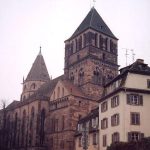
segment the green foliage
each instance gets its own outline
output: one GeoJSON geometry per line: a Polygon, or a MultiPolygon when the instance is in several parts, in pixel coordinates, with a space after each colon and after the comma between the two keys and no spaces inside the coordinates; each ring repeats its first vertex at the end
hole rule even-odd
{"type": "Polygon", "coordinates": [[[107,146],[107,150],[150,150],[150,137],[146,138],[144,138],[140,141],[136,142],[120,142],[111,144],[108,148],[107,146]]]}

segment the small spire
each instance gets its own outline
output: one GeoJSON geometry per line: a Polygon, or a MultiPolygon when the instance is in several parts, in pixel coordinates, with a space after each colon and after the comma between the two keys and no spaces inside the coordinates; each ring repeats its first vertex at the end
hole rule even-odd
{"type": "Polygon", "coordinates": [[[41,47],[42,49],[41,45],[40,48],[39,55],[41,55],[41,47]]]}

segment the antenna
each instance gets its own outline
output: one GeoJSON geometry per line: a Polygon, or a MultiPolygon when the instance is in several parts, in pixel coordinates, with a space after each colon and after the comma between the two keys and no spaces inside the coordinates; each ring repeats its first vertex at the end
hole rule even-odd
{"type": "Polygon", "coordinates": [[[125,56],[126,58],[126,67],[128,64],[128,54],[129,56],[128,51],[130,49],[124,48],[121,48],[126,50],[125,56]]]}
{"type": "Polygon", "coordinates": [[[131,49],[132,55],[132,61],[134,64],[134,60],[135,54],[133,49],[131,49]]]}

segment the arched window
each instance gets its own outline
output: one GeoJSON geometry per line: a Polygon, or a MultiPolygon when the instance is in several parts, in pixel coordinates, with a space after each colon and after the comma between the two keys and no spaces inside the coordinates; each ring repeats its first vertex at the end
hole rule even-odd
{"type": "Polygon", "coordinates": [[[96,67],[94,71],[93,72],[93,82],[97,84],[101,84],[101,72],[99,68],[100,67],[96,67]]]}
{"type": "Polygon", "coordinates": [[[41,117],[40,122],[40,145],[43,145],[44,144],[45,134],[44,130],[45,120],[45,109],[42,109],[41,114],[41,115],[40,119],[41,117]]]}
{"type": "Polygon", "coordinates": [[[79,49],[77,50],[81,50],[82,48],[82,37],[81,35],[78,41],[79,43],[79,49]]]}
{"type": "Polygon", "coordinates": [[[60,96],[60,87],[58,87],[57,92],[57,98],[61,97],[60,96]]]}
{"type": "Polygon", "coordinates": [[[36,88],[36,84],[34,83],[32,83],[31,87],[31,91],[32,90],[36,88]]]}
{"type": "Polygon", "coordinates": [[[26,132],[26,111],[24,109],[23,114],[22,120],[21,133],[22,136],[21,141],[21,145],[24,146],[26,145],[25,130],[26,132]]]}
{"type": "Polygon", "coordinates": [[[32,107],[31,110],[31,114],[30,123],[30,127],[29,140],[29,145],[32,145],[33,143],[33,136],[34,132],[33,134],[34,128],[34,114],[35,116],[34,111],[34,107],[32,107]]]}
{"type": "Polygon", "coordinates": [[[64,88],[62,88],[62,98],[64,95],[64,88]]]}
{"type": "Polygon", "coordinates": [[[83,84],[84,78],[84,72],[82,67],[79,71],[78,79],[79,81],[79,85],[83,84]]]}
{"type": "Polygon", "coordinates": [[[74,75],[72,71],[70,75],[70,80],[73,81],[74,81],[74,75]]]}

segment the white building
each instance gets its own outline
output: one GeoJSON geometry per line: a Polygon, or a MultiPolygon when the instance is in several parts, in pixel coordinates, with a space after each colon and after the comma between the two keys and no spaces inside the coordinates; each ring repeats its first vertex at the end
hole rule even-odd
{"type": "Polygon", "coordinates": [[[100,129],[99,127],[100,135],[100,150],[106,150],[108,145],[109,147],[112,142],[122,141],[124,142],[131,141],[135,141],[139,140],[143,137],[147,137],[150,136],[150,67],[146,64],[144,64],[144,60],[138,59],[135,63],[120,70],[120,74],[110,82],[104,87],[104,94],[100,101],[99,107],[100,129]]]}

